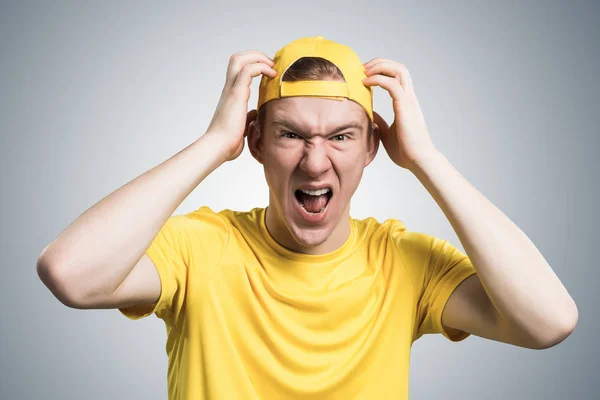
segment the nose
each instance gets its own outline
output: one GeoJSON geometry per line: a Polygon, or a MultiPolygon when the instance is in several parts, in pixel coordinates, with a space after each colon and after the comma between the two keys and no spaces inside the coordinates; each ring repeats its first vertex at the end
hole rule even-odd
{"type": "Polygon", "coordinates": [[[332,165],[327,151],[327,147],[325,143],[314,143],[310,144],[308,143],[305,145],[303,157],[300,163],[300,168],[304,171],[311,177],[318,177],[322,175],[330,169],[332,165]]]}

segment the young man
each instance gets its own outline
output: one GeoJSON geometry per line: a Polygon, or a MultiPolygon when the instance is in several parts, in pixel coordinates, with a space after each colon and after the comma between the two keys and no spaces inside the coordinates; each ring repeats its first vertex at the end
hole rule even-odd
{"type": "Polygon", "coordinates": [[[526,235],[474,188],[455,169],[433,145],[406,66],[380,57],[363,64],[351,48],[320,37],[298,39],[279,50],[273,60],[258,50],[232,55],[223,93],[207,132],[184,150],[112,193],[83,214],[40,254],[37,271],[43,281],[64,304],[78,309],[116,308],[133,320],[155,314],[166,322],[169,363],[169,398],[284,399],[304,398],[319,399],[407,399],[410,345],[424,334],[441,333],[452,341],[461,341],[471,334],[519,346],[540,349],[555,345],[572,333],[578,317],[576,305],[546,261],[526,235]],[[400,220],[352,219],[348,210],[365,167],[375,158],[380,140],[394,163],[414,173],[445,213],[469,255],[464,254],[446,240],[408,230],[400,220]],[[175,209],[208,174],[226,161],[234,160],[242,152],[246,135],[251,153],[263,166],[270,193],[268,207],[242,212],[201,207],[184,215],[171,216],[175,209]],[[372,108],[372,86],[382,86],[392,96],[395,119],[390,127],[372,108]],[[251,80],[262,74],[257,110],[247,111],[251,80]]]}

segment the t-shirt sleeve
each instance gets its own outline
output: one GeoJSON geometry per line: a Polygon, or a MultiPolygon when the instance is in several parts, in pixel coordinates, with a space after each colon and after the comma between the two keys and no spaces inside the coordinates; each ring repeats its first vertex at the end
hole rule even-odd
{"type": "Polygon", "coordinates": [[[470,333],[448,327],[442,326],[442,313],[450,296],[459,285],[467,278],[477,273],[468,256],[448,241],[423,233],[406,231],[403,235],[400,244],[403,262],[409,271],[417,296],[417,303],[413,336],[413,342],[425,334],[440,333],[453,342],[461,341],[468,337],[470,333]]]}
{"type": "Polygon", "coordinates": [[[136,305],[128,307],[119,308],[120,312],[130,319],[137,320],[153,314],[166,321],[178,318],[183,309],[190,284],[190,279],[206,279],[212,266],[217,264],[227,241],[229,230],[225,218],[206,207],[202,207],[197,210],[183,215],[170,216],[150,244],[145,253],[152,261],[159,275],[161,286],[160,296],[156,303],[147,305],[136,305]]]}

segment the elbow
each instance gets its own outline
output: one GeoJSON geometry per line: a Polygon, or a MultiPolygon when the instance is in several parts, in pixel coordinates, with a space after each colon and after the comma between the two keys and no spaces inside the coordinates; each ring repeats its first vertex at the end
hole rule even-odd
{"type": "Polygon", "coordinates": [[[64,305],[70,308],[79,309],[83,308],[79,297],[76,293],[62,276],[58,267],[47,262],[42,255],[37,259],[36,267],[36,271],[39,278],[42,282],[59,301],[64,305]]]}
{"type": "Polygon", "coordinates": [[[555,346],[562,342],[573,333],[577,325],[579,314],[576,304],[572,302],[571,311],[565,314],[562,319],[555,322],[552,329],[547,329],[548,333],[543,339],[538,342],[539,344],[535,349],[547,349],[555,346]]]}

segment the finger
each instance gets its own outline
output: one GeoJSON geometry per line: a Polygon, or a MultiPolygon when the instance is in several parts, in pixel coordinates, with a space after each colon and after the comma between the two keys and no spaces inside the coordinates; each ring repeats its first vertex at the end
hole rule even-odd
{"type": "Polygon", "coordinates": [[[393,100],[402,100],[405,94],[404,90],[398,80],[384,75],[377,74],[363,79],[363,84],[367,86],[379,86],[389,92],[393,100]]]}
{"type": "Polygon", "coordinates": [[[259,63],[261,62],[268,65],[272,68],[275,64],[274,61],[270,58],[264,53],[260,51],[245,51],[247,52],[238,53],[234,54],[230,57],[227,74],[226,86],[231,85],[235,82],[240,71],[245,65],[253,63],[259,63]]]}
{"type": "Polygon", "coordinates": [[[250,86],[253,78],[262,74],[263,74],[272,78],[276,76],[277,72],[272,68],[268,65],[261,62],[251,64],[247,64],[242,67],[232,87],[233,88],[242,87],[246,88],[250,86]]]}
{"type": "Polygon", "coordinates": [[[239,60],[243,64],[260,61],[265,63],[271,66],[271,67],[275,65],[275,62],[267,55],[263,52],[255,50],[245,51],[246,52],[237,53],[231,56],[231,59],[239,60]]]}
{"type": "Polygon", "coordinates": [[[267,57],[264,53],[255,51],[250,51],[252,52],[240,53],[232,55],[230,59],[227,73],[227,77],[225,87],[232,86],[235,82],[242,68],[246,65],[254,63],[263,63],[272,67],[274,66],[274,61],[267,57]]]}
{"type": "Polygon", "coordinates": [[[404,65],[394,62],[379,62],[366,69],[364,73],[368,76],[371,76],[375,74],[380,74],[394,78],[398,80],[406,92],[414,92],[414,88],[413,84],[412,79],[408,70],[404,65]]]}
{"type": "Polygon", "coordinates": [[[393,62],[395,61],[391,60],[383,58],[375,58],[362,65],[367,69],[376,63],[383,62],[393,62]]]}

